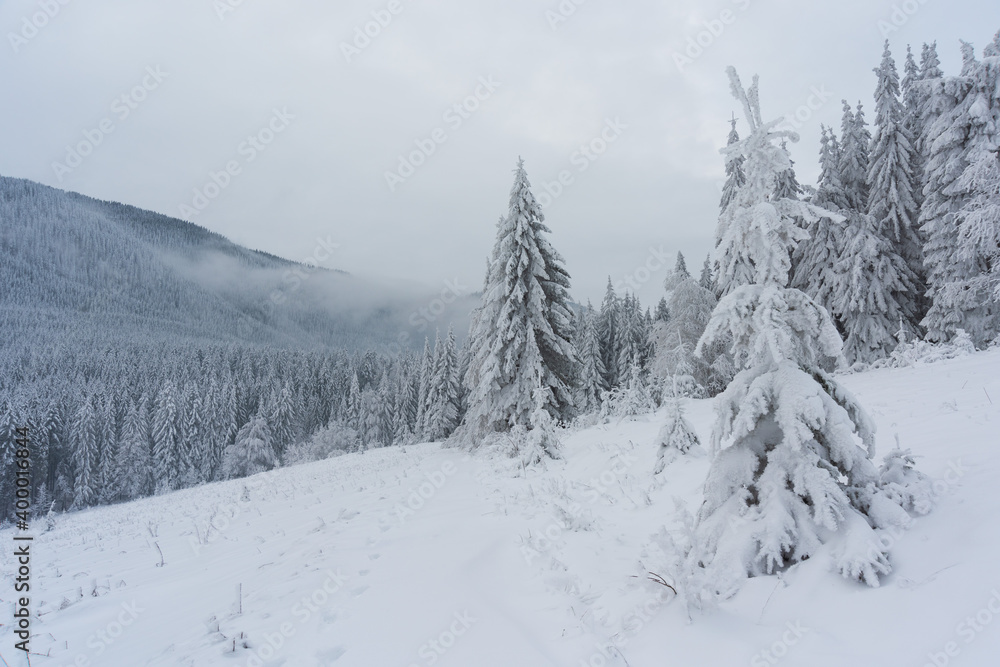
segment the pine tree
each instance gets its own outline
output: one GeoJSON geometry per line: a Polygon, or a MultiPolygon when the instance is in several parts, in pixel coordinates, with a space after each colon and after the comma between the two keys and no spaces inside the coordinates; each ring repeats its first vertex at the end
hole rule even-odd
{"type": "Polygon", "coordinates": [[[714,346],[701,357],[694,356],[694,350],[706,327],[717,302],[714,294],[703,287],[691,277],[686,277],[670,291],[669,308],[672,316],[666,323],[657,323],[653,330],[654,354],[651,366],[652,375],[661,380],[668,380],[676,376],[682,376],[684,389],[697,395],[714,394],[722,390],[731,378],[726,372],[724,377],[717,377],[715,371],[724,367],[715,365],[717,358],[724,353],[725,345],[714,346]]]}
{"type": "Polygon", "coordinates": [[[627,294],[622,298],[618,322],[619,326],[617,334],[618,346],[618,354],[615,366],[620,369],[630,369],[634,362],[641,364],[641,355],[639,341],[640,334],[639,330],[640,326],[639,320],[638,303],[631,295],[627,294]]]}
{"type": "Polygon", "coordinates": [[[442,440],[450,436],[458,424],[458,397],[456,344],[453,330],[449,327],[448,338],[443,343],[438,335],[435,342],[433,372],[430,384],[426,437],[433,441],[442,440]]]}
{"type": "MultiPolygon", "coordinates": [[[[810,237],[800,241],[793,251],[793,274],[790,285],[805,292],[829,312],[836,314],[835,301],[842,292],[845,279],[841,272],[840,260],[846,243],[846,225],[843,220],[820,217],[814,217],[803,224],[810,237]]],[[[840,177],[839,157],[835,139],[827,128],[822,128],[820,157],[821,173],[813,203],[830,211],[844,211],[849,207],[840,177]]]]}
{"type": "Polygon", "coordinates": [[[852,113],[850,105],[844,99],[843,103],[842,134],[840,149],[839,172],[849,210],[858,213],[868,212],[868,189],[869,149],[871,142],[871,136],[866,123],[861,103],[858,103],[856,112],[852,113]]]}
{"type": "Polygon", "coordinates": [[[784,136],[796,140],[794,133],[773,130],[779,121],[761,122],[756,76],[751,90],[745,92],[733,68],[729,68],[734,95],[743,102],[752,133],[733,148],[746,156],[747,185],[733,204],[741,211],[732,220],[743,228],[734,234],[747,240],[747,253],[755,271],[752,283],[735,288],[721,300],[699,346],[703,347],[727,333],[732,339],[734,352],[743,369],[719,399],[712,443],[713,460],[705,486],[705,499],[699,513],[689,566],[704,573],[712,593],[732,593],[744,577],[772,573],[813,555],[824,541],[838,541],[837,566],[844,575],[875,585],[890,568],[884,547],[879,546],[877,529],[907,525],[908,515],[877,489],[878,472],[869,459],[873,446],[873,425],[860,406],[822,370],[823,359],[840,356],[841,340],[827,312],[801,291],[786,287],[790,265],[789,249],[806,235],[794,221],[835,215],[813,205],[791,200],[770,200],[778,174],[788,166],[789,157],[777,141],[784,136]],[[868,446],[867,451],[856,444],[855,437],[868,446]]]}
{"type": "Polygon", "coordinates": [[[71,431],[75,476],[73,506],[79,510],[95,503],[98,497],[98,449],[97,418],[92,398],[84,398],[75,414],[71,431]]]}
{"type": "MultiPolygon", "coordinates": [[[[798,180],[794,168],[794,160],[789,160],[790,164],[789,168],[781,172],[778,177],[774,195],[778,200],[783,199],[798,200],[803,193],[803,189],[798,180]]],[[[787,146],[783,143],[781,147],[787,151],[787,146]]]]}
{"type": "Polygon", "coordinates": [[[667,411],[667,419],[658,434],[657,439],[659,445],[657,463],[654,469],[654,474],[660,474],[666,467],[680,456],[689,453],[692,449],[700,444],[699,440],[693,428],[684,416],[683,397],[678,393],[677,385],[674,381],[672,395],[666,399],[667,411]]]}
{"type": "Polygon", "coordinates": [[[130,500],[146,496],[153,492],[153,482],[151,474],[151,455],[147,400],[144,395],[138,402],[132,402],[127,412],[124,424],[120,454],[122,462],[123,482],[123,494],[126,500],[130,500]]]}
{"type": "MultiPolygon", "coordinates": [[[[734,155],[727,159],[725,166],[726,176],[726,180],[723,186],[720,207],[720,211],[724,211],[732,200],[736,192],[746,181],[745,175],[743,169],[744,158],[739,155],[734,155]]],[[[731,130],[728,136],[727,142],[727,146],[731,146],[739,141],[739,135],[736,129],[737,120],[734,116],[731,120],[731,130]]]]}
{"type": "Polygon", "coordinates": [[[181,432],[179,426],[179,415],[177,394],[173,382],[166,380],[157,396],[152,419],[153,465],[156,493],[177,488],[180,462],[178,455],[181,448],[181,432]]]}
{"type": "Polygon", "coordinates": [[[849,362],[869,363],[889,356],[898,342],[899,331],[905,331],[905,338],[912,335],[912,295],[916,293],[915,278],[891,241],[884,236],[882,227],[876,224],[873,215],[861,215],[850,230],[838,273],[844,277],[843,289],[836,296],[834,304],[843,321],[846,334],[844,353],[849,362]]]}
{"type": "Polygon", "coordinates": [[[872,354],[887,354],[894,345],[900,321],[906,326],[908,334],[913,334],[918,317],[918,297],[921,291],[917,270],[922,269],[922,255],[919,238],[915,230],[918,210],[912,196],[912,140],[904,124],[904,110],[899,99],[898,77],[887,39],[880,67],[875,70],[879,80],[875,91],[876,119],[868,176],[870,221],[862,220],[849,242],[843,259],[854,267],[850,272],[848,292],[843,293],[844,319],[851,331],[847,340],[848,357],[871,362],[872,354]],[[863,327],[868,338],[864,343],[857,342],[857,335],[863,327]],[[862,318],[865,322],[850,322],[852,318],[862,318]]]}
{"type": "Polygon", "coordinates": [[[430,346],[429,338],[425,337],[425,343],[418,374],[417,410],[415,419],[414,432],[418,439],[425,438],[426,424],[427,404],[433,370],[433,358],[430,346]]]}
{"type": "Polygon", "coordinates": [[[481,307],[475,313],[470,336],[471,358],[465,385],[470,389],[469,409],[465,422],[469,426],[466,441],[471,443],[486,434],[506,431],[515,425],[528,426],[539,399],[555,421],[571,417],[572,397],[568,379],[576,362],[571,343],[571,318],[567,292],[568,276],[562,266],[562,260],[543,235],[550,231],[544,224],[544,216],[530,189],[523,161],[519,161],[507,216],[500,227],[481,307]],[[531,394],[537,391],[543,392],[541,400],[531,394]]]}
{"type": "MultiPolygon", "coordinates": [[[[915,216],[919,214],[920,206],[922,202],[923,174],[923,163],[919,149],[919,145],[923,132],[923,125],[920,112],[925,97],[920,82],[920,73],[912,52],[911,47],[907,44],[907,53],[904,65],[904,74],[901,84],[901,99],[903,106],[903,115],[902,124],[911,141],[910,161],[911,171],[911,194],[915,207],[915,216]]],[[[918,273],[922,272],[922,261],[918,273]]],[[[914,217],[913,221],[915,229],[916,221],[914,217]]]]}
{"type": "Polygon", "coordinates": [[[925,143],[930,152],[926,157],[924,199],[920,214],[921,231],[924,238],[924,262],[931,306],[921,324],[927,329],[927,339],[937,342],[950,340],[958,330],[967,326],[966,313],[977,308],[974,298],[971,302],[961,286],[981,273],[980,267],[965,254],[959,255],[959,212],[968,205],[969,194],[958,182],[969,165],[970,138],[973,134],[974,115],[971,108],[980,97],[974,93],[978,64],[970,45],[963,42],[963,67],[961,76],[936,78],[930,82],[930,98],[928,102],[930,125],[926,128],[925,143]]]}
{"type": "Polygon", "coordinates": [[[963,158],[966,167],[954,184],[953,192],[962,197],[961,206],[954,216],[958,243],[952,258],[965,270],[954,276],[936,292],[934,307],[940,315],[938,327],[949,332],[961,329],[970,335],[974,344],[981,348],[1000,336],[1000,293],[998,289],[1000,250],[1000,31],[993,42],[984,49],[982,62],[973,60],[965,76],[971,79],[972,85],[962,105],[968,115],[968,132],[963,158]]]}
{"type": "Polygon", "coordinates": [[[286,381],[271,406],[269,414],[269,424],[271,428],[274,447],[279,460],[281,460],[287,448],[295,442],[297,433],[296,423],[297,411],[293,394],[290,384],[286,381]]]}
{"type": "Polygon", "coordinates": [[[600,409],[601,395],[608,389],[605,378],[605,370],[601,355],[600,342],[597,330],[597,315],[589,301],[582,317],[582,330],[577,354],[580,361],[580,370],[578,382],[576,404],[582,414],[588,414],[596,412],[600,409]]]}
{"type": "Polygon", "coordinates": [[[619,385],[619,371],[617,363],[619,348],[618,334],[620,313],[620,301],[609,278],[598,321],[598,334],[601,345],[601,351],[602,359],[605,370],[605,383],[609,388],[619,385]]]}
{"type": "Polygon", "coordinates": [[[275,468],[279,463],[274,449],[272,432],[264,414],[258,413],[249,420],[238,432],[234,443],[226,448],[224,462],[224,475],[229,479],[245,477],[275,468]]]}
{"type": "Polygon", "coordinates": [[[655,315],[655,322],[667,322],[670,318],[669,308],[668,307],[666,297],[661,297],[661,298],[657,305],[655,315]]]}
{"type": "MultiPolygon", "coordinates": [[[[702,268],[699,283],[704,289],[715,292],[715,287],[712,269],[711,254],[707,255],[702,268]]],[[[664,306],[666,306],[665,299],[663,300],[664,306]]]]}

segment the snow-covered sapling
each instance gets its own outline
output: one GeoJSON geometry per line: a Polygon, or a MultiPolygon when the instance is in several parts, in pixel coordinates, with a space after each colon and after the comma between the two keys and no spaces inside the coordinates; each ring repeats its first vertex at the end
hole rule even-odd
{"type": "Polygon", "coordinates": [[[661,428],[657,438],[659,444],[657,465],[654,469],[654,474],[658,474],[679,456],[688,453],[696,446],[700,444],[698,437],[684,415],[683,398],[675,391],[673,396],[666,399],[667,409],[667,420],[661,428]]]}
{"type": "Polygon", "coordinates": [[[728,240],[740,247],[720,247],[731,276],[736,265],[752,268],[752,282],[735,285],[720,302],[698,347],[705,347],[727,335],[731,339],[734,357],[742,369],[719,399],[711,446],[712,459],[689,566],[703,572],[712,594],[732,595],[746,577],[773,573],[814,555],[825,542],[833,546],[836,565],[842,574],[877,587],[878,577],[891,571],[887,550],[878,531],[908,525],[910,519],[904,508],[880,488],[878,471],[872,462],[875,425],[855,399],[823,371],[823,365],[841,357],[842,341],[827,311],[800,290],[789,288],[790,252],[805,233],[795,221],[838,216],[808,203],[773,196],[778,175],[789,166],[789,156],[779,143],[784,137],[795,142],[797,134],[774,129],[781,121],[762,122],[756,81],[745,91],[734,68],[728,68],[733,94],[742,104],[751,130],[747,138],[724,149],[744,155],[747,183],[739,189],[729,208],[728,240]]]}

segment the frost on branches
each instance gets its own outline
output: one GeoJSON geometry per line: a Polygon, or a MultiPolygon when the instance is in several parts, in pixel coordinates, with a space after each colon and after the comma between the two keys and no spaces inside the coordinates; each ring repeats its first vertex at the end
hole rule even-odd
{"type": "MultiPolygon", "coordinates": [[[[733,67],[728,69],[734,95],[744,106],[751,131],[746,139],[731,147],[746,157],[747,185],[739,190],[731,216],[730,237],[744,241],[740,249],[731,248],[728,265],[752,267],[752,283],[733,287],[720,302],[699,345],[710,345],[721,336],[732,336],[734,356],[742,369],[719,399],[710,453],[714,457],[705,486],[705,499],[698,516],[695,545],[688,557],[693,579],[706,582],[708,594],[732,595],[746,577],[773,573],[814,555],[824,542],[834,546],[836,566],[843,575],[877,587],[880,576],[891,571],[887,550],[879,539],[881,530],[908,525],[912,519],[901,504],[903,494],[896,487],[890,495],[883,490],[878,469],[873,465],[874,425],[859,404],[822,369],[823,363],[841,355],[842,342],[828,312],[800,290],[786,287],[790,268],[789,252],[804,234],[793,218],[808,220],[835,215],[805,202],[771,199],[778,174],[789,166],[788,154],[778,145],[783,136],[796,141],[794,133],[774,130],[779,121],[761,122],[757,81],[745,92],[733,67]]],[[[893,483],[907,482],[906,476],[895,475],[893,483]]]]}

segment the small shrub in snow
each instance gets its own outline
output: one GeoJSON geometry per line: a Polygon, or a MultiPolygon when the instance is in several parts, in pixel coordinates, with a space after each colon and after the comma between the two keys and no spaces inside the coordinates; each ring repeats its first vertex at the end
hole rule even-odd
{"type": "Polygon", "coordinates": [[[659,444],[658,461],[654,470],[654,474],[658,474],[663,471],[666,466],[675,460],[681,455],[689,453],[694,447],[700,444],[696,434],[684,415],[682,400],[678,395],[667,399],[667,420],[659,432],[657,439],[659,444]]]}
{"type": "Polygon", "coordinates": [[[897,447],[886,456],[879,471],[879,487],[888,498],[907,511],[922,515],[929,513],[933,506],[934,491],[930,480],[923,474],[916,470],[914,458],[910,450],[902,450],[897,447]]]}
{"type": "Polygon", "coordinates": [[[286,464],[293,465],[323,460],[358,450],[358,435],[355,430],[339,422],[334,422],[316,432],[313,436],[306,441],[293,446],[286,452],[286,464]]]}
{"type": "Polygon", "coordinates": [[[879,360],[871,364],[870,368],[900,368],[909,367],[919,364],[927,364],[962,357],[974,353],[976,349],[970,336],[963,330],[959,329],[956,333],[952,341],[945,343],[934,343],[919,339],[911,342],[901,342],[887,359],[879,360]]]}
{"type": "Polygon", "coordinates": [[[274,449],[273,438],[270,427],[267,421],[262,415],[258,414],[252,418],[239,431],[233,444],[226,447],[223,461],[224,471],[227,478],[238,478],[252,475],[275,468],[279,465],[278,459],[274,449]]]}
{"type": "Polygon", "coordinates": [[[638,364],[633,364],[627,383],[602,394],[601,418],[605,421],[615,418],[631,417],[652,412],[656,407],[646,380],[642,376],[638,364]]]}

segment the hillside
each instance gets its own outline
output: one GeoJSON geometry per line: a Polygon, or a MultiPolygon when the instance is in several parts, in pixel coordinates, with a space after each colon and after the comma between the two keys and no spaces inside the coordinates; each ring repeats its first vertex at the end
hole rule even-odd
{"type": "MultiPolygon", "coordinates": [[[[935,664],[991,665],[1000,651],[1000,633],[990,624],[1000,600],[996,570],[1000,549],[996,480],[1000,474],[997,428],[1000,409],[1000,349],[930,365],[845,376],[843,382],[870,411],[877,424],[879,457],[898,442],[918,455],[919,467],[936,481],[937,507],[894,540],[894,572],[875,590],[844,580],[831,571],[828,550],[776,577],[755,578],[734,598],[689,620],[669,589],[646,579],[648,571],[672,578],[660,534],[681,529],[680,507],[696,512],[708,465],[707,456],[682,458],[654,479],[655,438],[663,413],[565,434],[565,459],[528,472],[487,453],[472,456],[432,444],[375,450],[115,506],[57,516],[51,530],[36,522],[34,650],[50,655],[31,664],[138,665],[234,665],[370,667],[376,665],[613,665],[626,666],[775,665],[884,667],[935,664]]],[[[712,401],[694,401],[688,413],[704,443],[713,424],[712,401]]],[[[13,571],[10,529],[0,535],[5,579],[13,571]]]]}
{"type": "MultiPolygon", "coordinates": [[[[190,340],[263,344],[267,346],[352,349],[386,348],[398,342],[400,333],[407,332],[406,344],[415,348],[423,342],[423,333],[415,330],[409,317],[434,299],[432,290],[415,285],[379,285],[337,270],[335,240],[325,235],[314,253],[319,269],[242,247],[194,224],[122,204],[97,200],[23,180],[0,177],[0,317],[6,347],[21,339],[62,345],[153,342],[190,340]]],[[[436,321],[445,328],[452,321],[464,332],[476,298],[462,293],[436,321]]]]}

